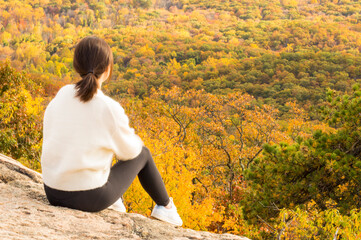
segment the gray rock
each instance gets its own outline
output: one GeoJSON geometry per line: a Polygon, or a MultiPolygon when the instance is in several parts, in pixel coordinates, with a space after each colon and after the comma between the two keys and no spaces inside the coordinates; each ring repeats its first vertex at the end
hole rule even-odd
{"type": "Polygon", "coordinates": [[[24,240],[29,239],[62,239],[112,239],[116,240],[125,239],[171,239],[176,240],[225,239],[229,240],[234,239],[246,240],[249,238],[228,234],[216,234],[177,227],[160,221],[154,220],[138,214],[130,213],[121,213],[111,210],[106,210],[96,213],[89,213],[61,207],[55,207],[50,205],[47,200],[43,188],[41,174],[25,167],[18,162],[6,156],[0,154],[0,233],[1,239],[24,240]]]}

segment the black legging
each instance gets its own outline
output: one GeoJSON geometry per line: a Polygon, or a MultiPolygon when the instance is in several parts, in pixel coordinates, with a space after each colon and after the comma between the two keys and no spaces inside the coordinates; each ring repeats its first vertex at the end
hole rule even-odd
{"type": "Polygon", "coordinates": [[[97,212],[107,208],[120,198],[129,187],[137,175],[143,188],[158,205],[165,206],[169,203],[169,197],[165,187],[164,183],[148,148],[144,147],[141,152],[135,159],[124,161],[119,161],[111,168],[109,177],[107,183],[101,187],[94,189],[82,191],[63,191],[50,188],[44,184],[45,192],[48,199],[51,204],[57,206],[61,206],[80,210],[90,212],[97,212]]]}

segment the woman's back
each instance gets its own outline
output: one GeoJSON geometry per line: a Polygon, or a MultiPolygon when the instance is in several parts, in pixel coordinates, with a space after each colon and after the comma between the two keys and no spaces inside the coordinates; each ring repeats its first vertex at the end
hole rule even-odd
{"type": "Polygon", "coordinates": [[[104,95],[99,88],[92,99],[85,103],[80,101],[76,94],[76,90],[74,85],[67,85],[60,90],[57,95],[47,107],[44,118],[44,129],[42,159],[42,166],[45,183],[52,188],[72,191],[89,189],[101,186],[106,182],[109,174],[112,158],[115,152],[120,159],[128,159],[133,158],[139,153],[142,146],[141,141],[128,126],[128,119],[120,105],[110,98],[104,95]]]}

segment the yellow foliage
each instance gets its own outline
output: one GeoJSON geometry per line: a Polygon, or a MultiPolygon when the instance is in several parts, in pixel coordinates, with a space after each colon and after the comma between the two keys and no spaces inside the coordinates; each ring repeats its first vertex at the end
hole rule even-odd
{"type": "Polygon", "coordinates": [[[255,43],[251,43],[250,46],[251,48],[255,48],[256,49],[260,47],[255,43]]]}
{"type": "Polygon", "coordinates": [[[16,158],[27,166],[38,171],[40,169],[40,165],[37,160],[40,158],[41,140],[42,131],[41,128],[41,124],[43,108],[42,103],[43,99],[40,97],[33,97],[25,87],[23,83],[27,81],[21,74],[14,73],[12,69],[5,65],[2,65],[0,69],[4,77],[1,82],[3,89],[8,89],[0,94],[0,144],[2,153],[7,154],[16,158]]]}
{"type": "Polygon", "coordinates": [[[6,31],[5,31],[1,33],[0,36],[0,41],[4,43],[9,44],[9,42],[11,39],[12,35],[6,31]]]}
{"type": "Polygon", "coordinates": [[[146,45],[145,45],[139,49],[138,49],[136,53],[138,56],[149,57],[154,57],[155,53],[152,48],[149,47],[147,43],[146,45]]]}
{"type": "MultiPolygon", "coordinates": [[[[243,171],[248,167],[253,158],[259,154],[263,142],[272,141],[276,142],[283,141],[285,137],[280,131],[276,121],[277,111],[269,106],[259,107],[251,105],[254,98],[246,94],[232,93],[222,97],[199,91],[192,90],[185,92],[175,87],[167,91],[161,89],[153,92],[152,97],[144,99],[141,103],[127,102],[126,108],[130,110],[129,114],[135,126],[139,126],[136,131],[142,138],[152,153],[170,194],[175,200],[186,227],[203,230],[210,229],[217,231],[226,231],[238,234],[251,233],[251,226],[243,221],[242,208],[237,203],[240,199],[245,186],[241,176],[243,171]]],[[[139,183],[135,182],[125,196],[125,200],[131,210],[149,215],[154,204],[141,188],[139,183]]],[[[181,65],[174,59],[169,66],[179,69],[181,65]]],[[[208,59],[208,64],[221,61],[213,59],[208,59]]]]}
{"type": "Polygon", "coordinates": [[[338,239],[356,240],[361,238],[361,215],[360,211],[356,209],[352,210],[350,216],[342,215],[339,213],[337,209],[333,208],[323,211],[318,211],[312,207],[312,203],[310,203],[309,211],[301,210],[299,207],[294,210],[282,209],[278,219],[280,222],[276,227],[281,239],[316,239],[320,240],[327,239],[333,239],[336,235],[338,239]]]}
{"type": "Polygon", "coordinates": [[[234,37],[232,37],[229,41],[228,43],[232,45],[237,46],[239,43],[239,39],[234,37]]]}
{"type": "Polygon", "coordinates": [[[181,64],[177,62],[178,61],[174,58],[173,57],[167,65],[168,70],[170,75],[176,75],[181,68],[181,64]]]}

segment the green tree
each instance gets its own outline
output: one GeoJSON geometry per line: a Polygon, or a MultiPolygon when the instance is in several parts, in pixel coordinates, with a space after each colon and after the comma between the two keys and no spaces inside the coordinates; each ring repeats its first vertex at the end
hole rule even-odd
{"type": "Polygon", "coordinates": [[[315,208],[323,211],[330,208],[337,209],[342,215],[348,215],[352,209],[359,209],[361,205],[361,194],[360,190],[361,180],[361,92],[358,86],[354,86],[352,95],[338,96],[333,90],[327,93],[327,103],[321,110],[324,120],[328,122],[335,131],[328,132],[316,131],[312,137],[304,140],[300,138],[293,144],[264,145],[263,157],[259,158],[248,173],[247,176],[250,181],[250,193],[244,201],[244,214],[252,222],[258,220],[272,222],[282,208],[292,209],[297,206],[305,209],[310,202],[315,202],[315,208]]]}

